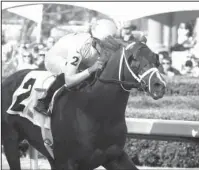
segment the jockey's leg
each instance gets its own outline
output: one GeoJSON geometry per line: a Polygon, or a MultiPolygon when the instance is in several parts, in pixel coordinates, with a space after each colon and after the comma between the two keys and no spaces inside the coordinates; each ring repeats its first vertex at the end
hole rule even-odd
{"type": "Polygon", "coordinates": [[[43,98],[42,99],[38,99],[38,101],[35,107],[34,108],[37,112],[47,115],[47,111],[52,98],[54,93],[56,93],[54,92],[65,84],[65,80],[63,72],[62,74],[58,75],[55,80],[51,86],[47,91],[47,95],[43,98]]]}

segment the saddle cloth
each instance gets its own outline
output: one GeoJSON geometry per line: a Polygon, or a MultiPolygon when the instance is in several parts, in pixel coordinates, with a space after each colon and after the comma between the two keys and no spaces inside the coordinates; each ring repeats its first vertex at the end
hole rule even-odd
{"type": "Polygon", "coordinates": [[[47,138],[53,143],[52,138],[50,123],[50,117],[44,115],[39,113],[34,110],[34,107],[36,103],[39,98],[43,98],[46,93],[46,92],[51,85],[54,81],[56,77],[51,74],[50,72],[46,71],[30,71],[24,78],[20,85],[15,91],[13,94],[12,100],[12,104],[10,106],[7,111],[8,114],[17,114],[21,116],[22,117],[26,118],[31,121],[34,125],[36,125],[40,127],[42,131],[42,136],[44,140],[47,138]]]}

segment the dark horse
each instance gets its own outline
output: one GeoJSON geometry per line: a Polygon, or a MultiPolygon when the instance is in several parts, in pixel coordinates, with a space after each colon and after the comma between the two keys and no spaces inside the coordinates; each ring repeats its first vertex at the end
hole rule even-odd
{"type": "Polygon", "coordinates": [[[25,139],[48,159],[52,168],[58,170],[91,170],[101,165],[110,170],[136,170],[137,168],[123,150],[125,142],[127,130],[125,119],[125,110],[129,96],[130,89],[135,88],[140,88],[147,92],[153,99],[158,99],[163,97],[165,90],[165,83],[158,71],[159,64],[157,55],[150,50],[145,44],[138,42],[125,49],[122,47],[107,59],[104,70],[96,77],[96,81],[90,86],[86,86],[78,90],[64,91],[55,102],[52,112],[52,119],[51,124],[54,143],[53,150],[55,159],[52,158],[44,146],[40,128],[34,125],[28,120],[17,115],[11,115],[5,112],[11,104],[13,92],[20,84],[24,77],[30,70],[19,71],[7,78],[2,85],[2,135],[5,152],[11,170],[21,170],[20,165],[18,147],[19,141],[25,139]]]}

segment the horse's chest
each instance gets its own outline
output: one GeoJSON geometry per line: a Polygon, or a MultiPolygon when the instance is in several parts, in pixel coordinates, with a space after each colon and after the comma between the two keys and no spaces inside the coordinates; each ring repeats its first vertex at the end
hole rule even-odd
{"type": "Polygon", "coordinates": [[[78,139],[81,144],[88,147],[92,147],[94,149],[98,148],[103,150],[114,144],[116,144],[120,146],[123,146],[125,141],[126,125],[124,121],[112,124],[111,122],[105,121],[102,122],[98,121],[90,120],[92,119],[84,115],[79,115],[79,120],[76,125],[77,125],[77,131],[79,139],[78,139]]]}
{"type": "Polygon", "coordinates": [[[125,136],[125,132],[126,130],[124,125],[121,122],[116,125],[112,125],[107,123],[108,124],[102,124],[102,126],[96,134],[97,134],[95,138],[96,144],[97,146],[101,146],[104,145],[105,147],[114,144],[120,145],[120,146],[124,144],[125,136]]]}
{"type": "Polygon", "coordinates": [[[115,127],[109,126],[107,125],[103,126],[99,123],[95,123],[95,126],[91,126],[91,124],[87,126],[86,127],[85,125],[83,129],[79,129],[79,145],[78,152],[82,152],[82,157],[78,160],[82,160],[82,162],[90,167],[96,167],[104,163],[108,160],[110,160],[114,159],[120,155],[122,153],[123,147],[125,143],[125,127],[122,127],[122,125],[114,126],[115,127]]]}

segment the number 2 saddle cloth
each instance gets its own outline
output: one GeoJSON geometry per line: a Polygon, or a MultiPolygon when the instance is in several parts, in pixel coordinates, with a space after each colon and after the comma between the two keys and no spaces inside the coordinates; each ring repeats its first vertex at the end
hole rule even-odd
{"type": "Polygon", "coordinates": [[[6,113],[11,114],[18,115],[29,120],[35,125],[39,126],[41,128],[42,132],[42,136],[44,140],[47,138],[53,143],[52,138],[50,123],[50,117],[39,113],[34,110],[34,107],[38,99],[44,97],[44,95],[46,95],[47,90],[54,81],[56,77],[52,75],[53,74],[47,71],[30,71],[24,78],[20,85],[15,91],[12,98],[12,103],[8,109],[6,113]],[[36,90],[36,89],[40,89],[41,90],[36,90]]]}

